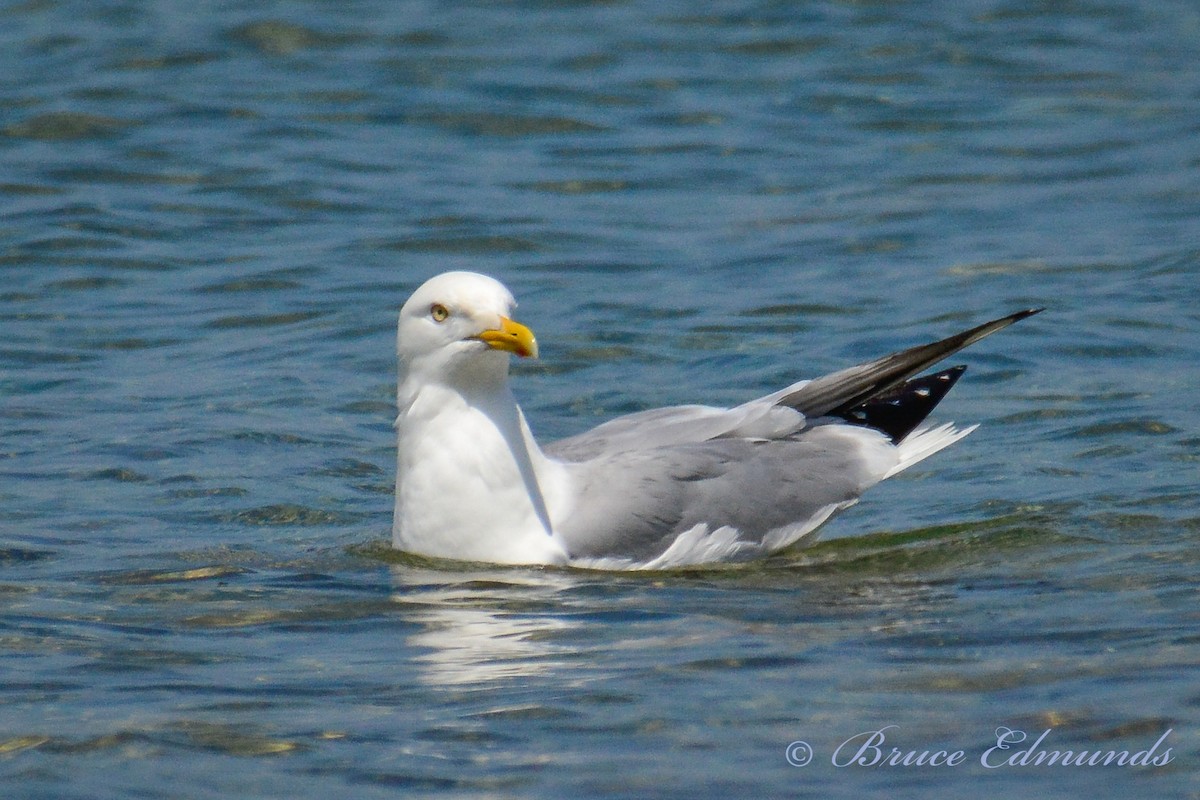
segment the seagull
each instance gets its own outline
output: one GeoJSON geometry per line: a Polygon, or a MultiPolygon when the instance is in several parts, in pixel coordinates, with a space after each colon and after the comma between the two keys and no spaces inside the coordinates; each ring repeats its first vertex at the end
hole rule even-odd
{"type": "Polygon", "coordinates": [[[951,354],[1042,309],[1023,310],[946,338],[790,386],[731,408],[688,404],[623,415],[575,436],[539,446],[509,386],[511,356],[536,359],[539,346],[531,329],[513,320],[514,296],[500,281],[478,273],[456,271],[435,276],[420,286],[400,309],[398,328],[398,445],[393,537],[395,549],[434,558],[516,565],[557,565],[601,569],[665,569],[758,558],[815,538],[814,532],[834,514],[856,503],[863,492],[963,438],[977,427],[923,426],[923,421],[963,374],[964,365],[913,378],[951,354]]]}

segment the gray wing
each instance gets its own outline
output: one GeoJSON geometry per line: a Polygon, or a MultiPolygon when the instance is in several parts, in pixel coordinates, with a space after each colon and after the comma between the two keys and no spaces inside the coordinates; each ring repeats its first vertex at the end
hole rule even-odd
{"type": "Polygon", "coordinates": [[[896,388],[915,375],[960,350],[1042,309],[1027,309],[984,324],[939,341],[902,351],[809,381],[803,381],[731,409],[695,405],[661,408],[619,417],[582,434],[554,442],[544,449],[549,455],[563,460],[577,462],[628,450],[682,445],[733,437],[777,439],[792,435],[805,428],[806,419],[828,416],[847,417],[854,409],[896,388]]]}
{"type": "MultiPolygon", "coordinates": [[[[741,542],[771,550],[765,538],[788,526],[796,536],[824,521],[833,511],[850,504],[886,473],[874,459],[881,446],[890,449],[887,436],[869,428],[872,413],[861,414],[869,427],[809,423],[809,419],[829,417],[855,418],[856,410],[869,409],[871,401],[887,402],[898,385],[913,388],[913,396],[931,394],[923,379],[907,384],[910,377],[978,340],[1042,309],[1027,309],[938,341],[906,350],[813,380],[796,384],[732,409],[692,406],[670,407],[624,416],[545,448],[547,453],[566,462],[575,492],[570,513],[555,526],[573,558],[618,558],[642,561],[659,557],[681,534],[699,526],[735,529],[741,542]]],[[[959,368],[938,376],[946,385],[920,409],[915,424],[928,413],[961,372],[959,368]]]]}
{"type": "Polygon", "coordinates": [[[618,417],[582,434],[554,442],[544,448],[546,453],[561,460],[579,462],[630,450],[645,451],[658,448],[701,443],[722,438],[781,438],[798,431],[805,426],[805,417],[794,409],[759,400],[730,409],[696,405],[665,407],[618,417]]]}
{"type": "Polygon", "coordinates": [[[755,548],[768,533],[787,526],[822,523],[835,509],[854,503],[863,491],[878,480],[879,473],[864,455],[859,436],[887,441],[882,435],[859,427],[848,437],[843,426],[821,425],[790,438],[775,441],[729,438],[673,447],[619,452],[570,467],[576,492],[572,513],[555,526],[573,559],[620,558],[643,562],[659,557],[681,534],[701,524],[711,531],[725,526],[736,530],[740,541],[755,548]]]}

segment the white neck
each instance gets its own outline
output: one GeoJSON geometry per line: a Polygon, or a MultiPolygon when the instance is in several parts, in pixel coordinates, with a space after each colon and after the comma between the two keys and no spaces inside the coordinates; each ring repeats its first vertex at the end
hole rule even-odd
{"type": "Polygon", "coordinates": [[[565,563],[566,555],[553,532],[552,516],[547,498],[547,483],[552,495],[561,478],[561,466],[549,461],[537,446],[502,374],[498,384],[491,382],[465,387],[402,379],[399,389],[397,484],[393,542],[398,549],[439,557],[509,563],[565,563]]]}

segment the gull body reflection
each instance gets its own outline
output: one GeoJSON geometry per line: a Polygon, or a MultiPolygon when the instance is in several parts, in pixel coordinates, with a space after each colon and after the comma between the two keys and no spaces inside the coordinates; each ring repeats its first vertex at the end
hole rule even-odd
{"type": "Polygon", "coordinates": [[[407,608],[406,618],[420,627],[407,641],[423,653],[416,657],[421,681],[426,685],[464,687],[554,673],[567,665],[578,648],[561,643],[583,625],[564,612],[564,597],[581,582],[568,572],[494,569],[471,572],[455,572],[402,565],[392,565],[393,601],[407,608]]]}

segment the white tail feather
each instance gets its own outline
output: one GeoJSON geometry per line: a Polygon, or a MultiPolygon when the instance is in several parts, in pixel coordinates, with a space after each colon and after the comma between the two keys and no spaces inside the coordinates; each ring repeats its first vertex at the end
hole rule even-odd
{"type": "Polygon", "coordinates": [[[953,423],[946,423],[934,428],[924,428],[913,431],[896,446],[900,461],[882,477],[889,478],[960,440],[978,428],[978,424],[962,429],[956,428],[953,423]]]}

